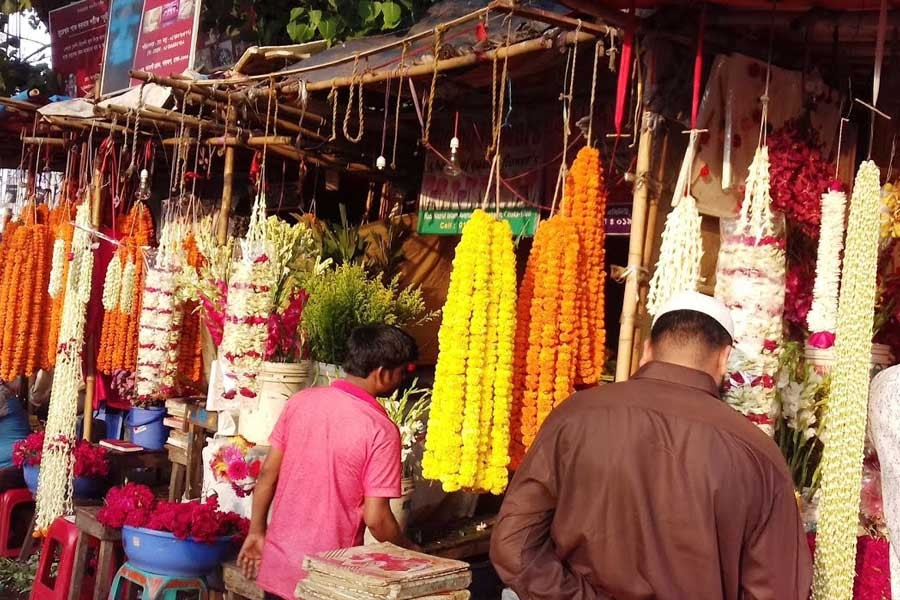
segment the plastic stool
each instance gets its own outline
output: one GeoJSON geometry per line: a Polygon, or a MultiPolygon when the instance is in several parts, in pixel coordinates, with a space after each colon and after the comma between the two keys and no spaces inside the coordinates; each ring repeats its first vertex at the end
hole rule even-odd
{"type": "Polygon", "coordinates": [[[139,586],[142,590],[141,600],[177,600],[178,592],[196,591],[200,600],[208,600],[208,592],[206,584],[202,577],[182,577],[153,574],[133,566],[126,562],[118,571],[112,585],[108,600],[119,600],[121,593],[131,584],[139,586]]]}
{"type": "MultiPolygon", "coordinates": [[[[70,597],[70,590],[76,565],[80,532],[74,523],[63,517],[59,517],[52,523],[42,544],[40,559],[30,595],[30,600],[66,600],[71,597],[90,600],[94,582],[93,573],[85,573],[81,583],[81,589],[70,597]],[[57,567],[55,578],[51,570],[55,562],[57,567]]],[[[99,541],[90,537],[84,537],[81,543],[87,543],[95,552],[99,550],[99,541]]]]}
{"type": "Polygon", "coordinates": [[[6,490],[0,497],[0,557],[12,558],[18,557],[28,532],[22,531],[21,539],[13,539],[13,522],[30,521],[34,511],[34,499],[30,491],[26,488],[6,490]],[[29,514],[23,518],[21,514],[15,516],[20,518],[13,519],[14,513],[19,507],[29,509],[29,514]]]}

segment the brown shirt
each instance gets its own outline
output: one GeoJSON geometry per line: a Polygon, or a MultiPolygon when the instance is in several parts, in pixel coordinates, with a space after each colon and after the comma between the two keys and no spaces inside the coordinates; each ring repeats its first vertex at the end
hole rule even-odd
{"type": "Polygon", "coordinates": [[[524,600],[566,599],[777,600],[807,600],[812,576],[811,562],[788,468],[775,443],[737,412],[719,400],[717,386],[709,374],[657,361],[642,368],[631,381],[579,392],[551,413],[509,488],[492,538],[491,558],[502,579],[524,600]]]}

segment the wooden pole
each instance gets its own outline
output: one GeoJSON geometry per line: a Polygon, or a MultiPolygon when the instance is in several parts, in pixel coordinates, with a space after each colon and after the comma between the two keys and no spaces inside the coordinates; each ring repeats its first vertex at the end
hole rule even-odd
{"type": "MultiPolygon", "coordinates": [[[[232,198],[235,148],[232,144],[225,147],[225,157],[223,175],[223,186],[221,202],[218,217],[216,238],[220,246],[227,243],[229,222],[232,206],[232,198]]],[[[227,120],[226,131],[235,126],[236,118],[236,111],[234,106],[229,106],[227,112],[226,118],[227,120]]]]}
{"type": "Polygon", "coordinates": [[[654,120],[652,115],[648,110],[642,114],[641,133],[638,145],[638,152],[633,195],[632,222],[629,240],[629,251],[627,267],[627,274],[620,327],[615,381],[625,381],[630,377],[636,313],[639,299],[638,294],[639,279],[641,272],[644,241],[643,235],[647,217],[648,179],[653,139],[653,132],[651,126],[654,120]]]}
{"type": "MultiPolygon", "coordinates": [[[[663,186],[668,148],[669,136],[666,130],[662,135],[661,146],[653,189],[650,196],[643,250],[642,263],[643,268],[648,277],[652,267],[653,251],[657,237],[656,233],[660,199],[663,193],[663,186]]],[[[639,283],[639,293],[638,318],[635,337],[633,344],[631,373],[637,370],[642,351],[644,333],[649,331],[650,325],[646,305],[649,288],[649,278],[642,277],[639,283]]]]}

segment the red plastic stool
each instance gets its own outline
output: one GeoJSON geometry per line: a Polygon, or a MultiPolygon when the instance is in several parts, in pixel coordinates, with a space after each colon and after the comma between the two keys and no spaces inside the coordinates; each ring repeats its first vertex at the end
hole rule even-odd
{"type": "MultiPolygon", "coordinates": [[[[42,544],[40,559],[30,595],[30,600],[66,600],[71,597],[76,597],[82,600],[91,600],[94,583],[94,572],[86,572],[81,580],[81,589],[70,597],[70,591],[76,566],[76,562],[80,532],[74,523],[61,516],[52,523],[42,544]],[[56,577],[51,570],[56,563],[56,577]]],[[[95,555],[99,549],[99,541],[92,537],[82,536],[82,543],[87,543],[95,555]]]]}
{"type": "Polygon", "coordinates": [[[25,538],[28,534],[27,525],[33,515],[35,505],[33,496],[27,488],[8,490],[0,495],[0,557],[12,558],[19,556],[25,538]],[[21,531],[14,531],[13,524],[26,525],[21,531]]]}

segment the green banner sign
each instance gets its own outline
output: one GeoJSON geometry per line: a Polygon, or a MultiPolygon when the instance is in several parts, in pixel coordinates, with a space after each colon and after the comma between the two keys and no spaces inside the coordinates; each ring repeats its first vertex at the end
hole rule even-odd
{"type": "MultiPolygon", "coordinates": [[[[430,235],[460,235],[463,227],[471,217],[473,210],[421,210],[418,219],[418,233],[430,235]]],[[[499,215],[510,223],[514,236],[533,236],[536,230],[539,218],[538,210],[530,209],[502,209],[499,215]]]]}

